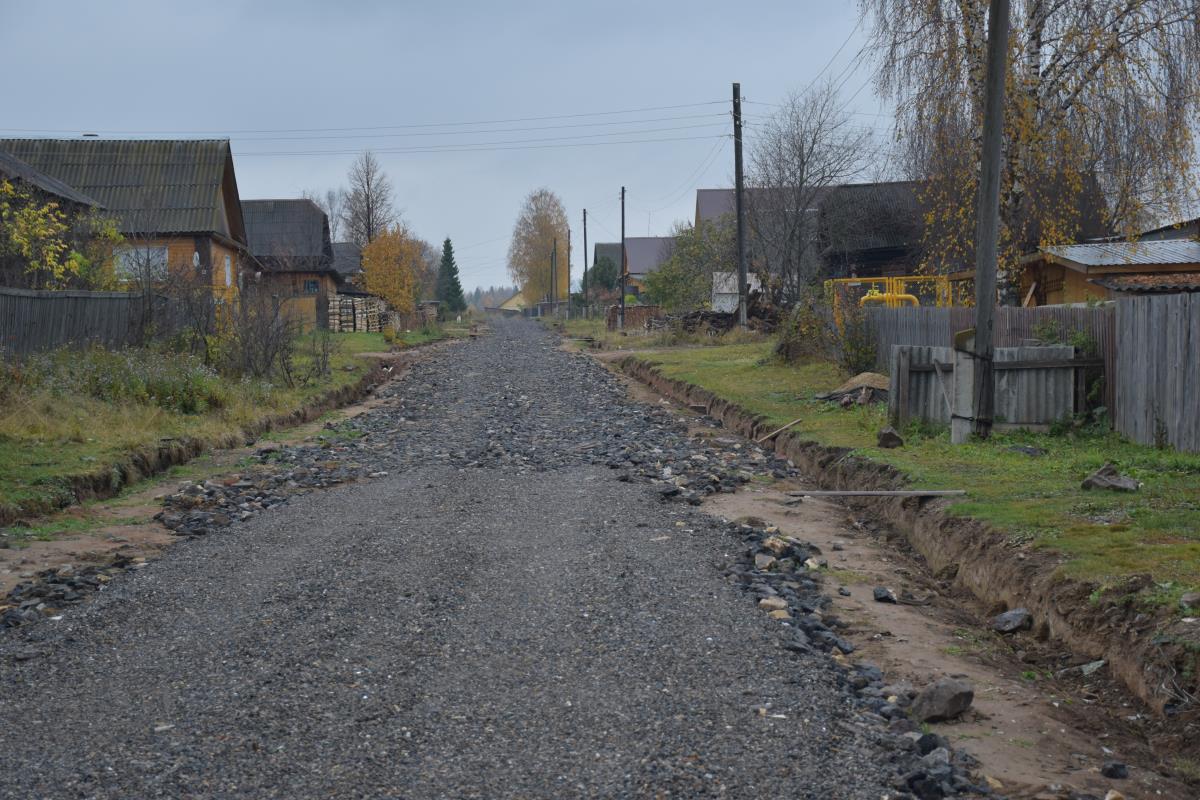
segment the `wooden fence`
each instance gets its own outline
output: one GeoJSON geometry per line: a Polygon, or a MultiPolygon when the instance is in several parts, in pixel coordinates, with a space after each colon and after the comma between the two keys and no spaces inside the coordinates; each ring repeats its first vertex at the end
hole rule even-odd
{"type": "Polygon", "coordinates": [[[1200,452],[1200,292],[1124,297],[1118,301],[1116,314],[1117,366],[1116,398],[1114,421],[1117,430],[1134,441],[1142,444],[1173,447],[1182,451],[1200,452]]]}
{"type": "MultiPolygon", "coordinates": [[[[1048,306],[1033,308],[1001,307],[996,308],[993,342],[995,348],[1021,347],[1036,344],[1040,334],[1053,325],[1061,336],[1068,340],[1073,332],[1080,332],[1096,346],[1096,353],[1078,352],[1078,356],[1096,357],[1103,360],[1104,380],[1104,405],[1113,410],[1117,401],[1115,387],[1120,378],[1117,359],[1115,309],[1111,303],[1101,306],[1048,306]]],[[[967,307],[942,308],[936,307],[876,308],[867,310],[867,318],[876,340],[876,367],[881,371],[889,371],[892,345],[911,345],[927,347],[951,347],[955,332],[975,327],[975,309],[967,307]]]]}
{"type": "Polygon", "coordinates": [[[142,341],[148,307],[142,295],[134,293],[77,291],[39,291],[0,287],[0,353],[22,355],[62,347],[95,343],[111,347],[134,345],[142,341]]]}

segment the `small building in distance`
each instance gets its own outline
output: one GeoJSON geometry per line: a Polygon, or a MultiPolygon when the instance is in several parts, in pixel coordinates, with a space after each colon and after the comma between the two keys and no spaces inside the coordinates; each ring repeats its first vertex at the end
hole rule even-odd
{"type": "Polygon", "coordinates": [[[132,140],[85,138],[81,139],[0,139],[0,150],[104,206],[115,217],[126,242],[116,253],[117,274],[132,282],[162,282],[170,275],[185,275],[207,283],[220,302],[235,298],[250,254],[229,140],[132,140]]]}
{"type": "Polygon", "coordinates": [[[308,199],[245,200],[243,206],[250,251],[261,267],[260,283],[270,290],[284,296],[314,295],[324,297],[336,293],[340,277],[334,266],[334,254],[327,217],[321,209],[308,199]]]}
{"type": "Polygon", "coordinates": [[[1022,259],[1020,280],[1022,305],[1027,306],[1066,304],[1111,299],[1113,291],[1137,291],[1139,287],[1168,286],[1182,279],[1167,277],[1176,274],[1200,273],[1200,241],[1185,239],[1151,239],[1135,241],[1112,241],[1044,247],[1022,259]]]}
{"type": "Polygon", "coordinates": [[[333,256],[332,269],[337,273],[340,286],[338,292],[345,294],[365,293],[363,281],[363,272],[361,260],[361,248],[353,242],[332,242],[333,256]]]}
{"type": "MultiPolygon", "coordinates": [[[[674,250],[675,237],[626,237],[625,242],[626,274],[626,294],[640,295],[645,288],[645,277],[660,268],[671,256],[674,250]]],[[[595,243],[592,269],[602,260],[606,259],[619,267],[621,260],[621,242],[612,243],[595,243]]]]}

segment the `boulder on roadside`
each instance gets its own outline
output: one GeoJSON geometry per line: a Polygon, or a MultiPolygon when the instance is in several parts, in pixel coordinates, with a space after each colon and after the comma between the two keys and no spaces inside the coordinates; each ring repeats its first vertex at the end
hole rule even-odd
{"type": "Polygon", "coordinates": [[[1081,486],[1084,490],[1101,489],[1129,492],[1137,492],[1141,485],[1133,478],[1120,474],[1113,464],[1107,463],[1083,480],[1081,486]]]}
{"type": "Polygon", "coordinates": [[[880,430],[877,435],[877,446],[881,448],[890,449],[904,446],[904,441],[900,435],[892,427],[888,426],[880,430]]]}
{"type": "Polygon", "coordinates": [[[1186,608],[1195,608],[1200,609],[1200,591],[1190,591],[1192,592],[1187,592],[1182,595],[1179,602],[1180,606],[1186,608]]]}
{"type": "Polygon", "coordinates": [[[873,595],[875,602],[884,603],[896,604],[897,600],[896,595],[890,589],[880,586],[874,588],[873,595]]]}
{"type": "Polygon", "coordinates": [[[1015,608],[998,615],[992,619],[991,624],[992,629],[998,632],[1007,634],[1031,628],[1033,623],[1033,616],[1026,608],[1015,608]]]}
{"type": "Polygon", "coordinates": [[[974,694],[972,685],[964,680],[953,678],[942,678],[929,685],[919,693],[912,703],[911,712],[912,717],[920,722],[935,722],[953,719],[964,713],[972,705],[974,694]]]}

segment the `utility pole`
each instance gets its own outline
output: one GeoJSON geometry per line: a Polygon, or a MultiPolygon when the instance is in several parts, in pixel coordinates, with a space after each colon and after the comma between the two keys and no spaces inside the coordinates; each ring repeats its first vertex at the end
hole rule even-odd
{"type": "Polygon", "coordinates": [[[589,257],[587,243],[587,211],[583,208],[583,235],[584,263],[581,286],[581,291],[585,316],[588,316],[587,310],[588,306],[587,282],[588,274],[588,259],[589,257]]]}
{"type": "Polygon", "coordinates": [[[551,311],[552,315],[557,316],[557,239],[556,236],[553,240],[551,259],[551,311]]]}
{"type": "Polygon", "coordinates": [[[970,416],[973,430],[980,438],[987,438],[992,429],[994,405],[993,332],[997,285],[1000,181],[1010,9],[1010,0],[991,0],[989,12],[982,151],[977,216],[975,289],[976,321],[972,358],[974,362],[973,399],[970,416]]]}
{"type": "Polygon", "coordinates": [[[570,320],[570,306],[571,302],[570,297],[571,269],[571,231],[568,225],[567,236],[567,249],[566,264],[567,268],[566,293],[566,319],[570,320]]]}
{"type": "Polygon", "coordinates": [[[734,133],[735,184],[736,237],[738,281],[738,325],[743,328],[747,328],[748,302],[748,281],[745,248],[743,186],[742,121],[740,83],[735,82],[732,89],[734,133]]]}
{"type": "Polygon", "coordinates": [[[626,189],[622,185],[620,194],[621,210],[621,254],[620,277],[620,300],[618,322],[618,330],[624,330],[625,312],[626,271],[627,265],[625,226],[625,199],[626,189]]]}

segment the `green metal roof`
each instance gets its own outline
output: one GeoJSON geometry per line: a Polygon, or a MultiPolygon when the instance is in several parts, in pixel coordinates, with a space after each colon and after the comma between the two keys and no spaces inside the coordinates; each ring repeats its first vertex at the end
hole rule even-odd
{"type": "Polygon", "coordinates": [[[123,233],[149,235],[216,233],[245,244],[246,236],[233,168],[232,156],[228,140],[10,139],[0,139],[0,149],[95,199],[120,218],[123,233]]]}

